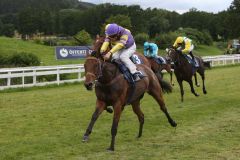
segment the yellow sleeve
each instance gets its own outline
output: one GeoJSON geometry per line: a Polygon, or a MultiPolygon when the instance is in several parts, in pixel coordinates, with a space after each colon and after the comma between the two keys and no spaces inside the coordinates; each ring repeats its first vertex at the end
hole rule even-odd
{"type": "Polygon", "coordinates": [[[117,43],[110,51],[112,54],[118,51],[123,48],[124,48],[124,45],[121,43],[117,43]]]}
{"type": "Polygon", "coordinates": [[[174,43],[173,46],[174,47],[176,48],[178,46],[177,41],[176,39],[174,43]]]}
{"type": "Polygon", "coordinates": [[[128,38],[128,35],[122,35],[120,38],[120,42],[118,43],[121,43],[125,46],[127,42],[128,38]]]}
{"type": "Polygon", "coordinates": [[[104,42],[102,45],[102,46],[100,50],[101,53],[105,52],[107,49],[109,45],[109,42],[104,42]]]}
{"type": "Polygon", "coordinates": [[[191,42],[190,41],[186,41],[185,44],[185,48],[181,51],[184,53],[186,53],[190,51],[191,46],[191,42]]]}

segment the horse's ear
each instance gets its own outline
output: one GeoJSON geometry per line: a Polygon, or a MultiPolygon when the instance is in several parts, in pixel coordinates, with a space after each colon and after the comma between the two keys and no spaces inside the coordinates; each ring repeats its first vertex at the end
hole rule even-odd
{"type": "Polygon", "coordinates": [[[100,37],[98,33],[96,36],[96,39],[99,39],[100,37]]]}

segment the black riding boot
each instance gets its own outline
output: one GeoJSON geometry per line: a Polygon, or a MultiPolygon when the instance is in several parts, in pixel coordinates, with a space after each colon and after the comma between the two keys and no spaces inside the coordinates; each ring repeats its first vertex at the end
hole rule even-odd
{"type": "Polygon", "coordinates": [[[190,57],[191,56],[194,66],[196,66],[195,57],[194,57],[192,52],[193,51],[189,52],[190,57]]]}

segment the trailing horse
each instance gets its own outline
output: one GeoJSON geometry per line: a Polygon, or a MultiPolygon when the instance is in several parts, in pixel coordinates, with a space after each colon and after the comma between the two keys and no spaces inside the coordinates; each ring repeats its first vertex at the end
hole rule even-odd
{"type": "Polygon", "coordinates": [[[176,76],[178,83],[180,87],[181,95],[181,100],[183,103],[183,97],[184,93],[183,86],[182,82],[184,81],[188,82],[191,88],[191,91],[196,97],[200,95],[196,93],[193,86],[192,78],[193,74],[195,78],[195,84],[198,86],[196,74],[197,71],[199,73],[202,79],[202,85],[203,85],[202,89],[204,94],[207,94],[207,92],[205,88],[205,70],[203,60],[199,57],[195,56],[195,59],[199,65],[198,67],[194,67],[193,65],[189,63],[185,56],[183,54],[179,53],[174,49],[172,48],[168,48],[170,49],[167,49],[168,58],[171,59],[172,62],[174,62],[174,72],[176,76]]]}
{"type": "Polygon", "coordinates": [[[174,85],[172,78],[171,62],[167,59],[165,57],[161,57],[164,59],[165,63],[161,63],[163,64],[157,62],[155,59],[155,58],[146,57],[149,62],[151,66],[151,68],[156,75],[158,76],[158,75],[162,76],[162,75],[161,71],[164,70],[166,70],[170,75],[170,81],[171,85],[174,85]]]}
{"type": "Polygon", "coordinates": [[[124,108],[127,104],[131,104],[134,112],[137,116],[140,124],[139,128],[138,137],[141,137],[144,121],[144,115],[140,108],[140,101],[144,95],[145,92],[148,92],[158,103],[161,109],[165,114],[171,126],[176,127],[177,125],[174,120],[170,116],[164,102],[162,90],[157,78],[151,69],[145,65],[137,65],[138,70],[140,70],[145,76],[144,78],[134,84],[134,87],[131,86],[124,77],[116,65],[108,62],[105,62],[98,58],[92,57],[88,57],[86,60],[84,65],[85,69],[85,74],[86,78],[84,84],[87,89],[91,90],[95,83],[95,91],[97,99],[96,102],[96,108],[93,114],[90,122],[83,137],[84,142],[88,141],[90,135],[93,127],[100,114],[109,106],[113,106],[114,114],[111,131],[111,135],[112,135],[110,147],[107,149],[113,151],[114,149],[115,141],[115,137],[117,133],[118,124],[120,119],[121,114],[124,108]]]}

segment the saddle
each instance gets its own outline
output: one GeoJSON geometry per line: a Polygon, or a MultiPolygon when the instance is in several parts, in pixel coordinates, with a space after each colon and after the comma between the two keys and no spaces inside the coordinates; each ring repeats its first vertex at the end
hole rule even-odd
{"type": "MultiPolygon", "coordinates": [[[[113,60],[112,62],[117,65],[120,71],[124,76],[124,77],[128,82],[129,83],[132,85],[136,84],[135,83],[133,76],[130,72],[128,68],[119,60],[113,60]]],[[[134,54],[130,57],[130,60],[135,64],[143,64],[143,61],[138,55],[134,54]]]]}
{"type": "Polygon", "coordinates": [[[153,60],[159,64],[161,65],[162,64],[167,64],[166,60],[162,57],[160,56],[156,57],[153,57],[153,60]]]}
{"type": "Polygon", "coordinates": [[[182,54],[188,61],[193,67],[198,68],[199,67],[199,63],[197,59],[195,58],[194,57],[194,62],[191,57],[191,56],[184,54],[182,54]]]}

